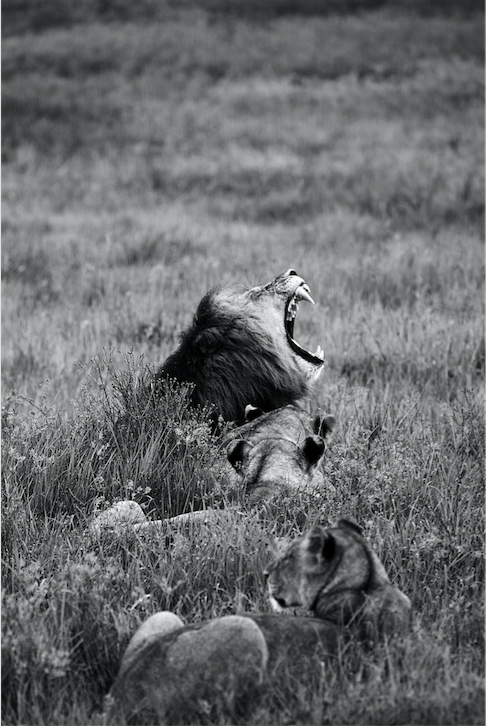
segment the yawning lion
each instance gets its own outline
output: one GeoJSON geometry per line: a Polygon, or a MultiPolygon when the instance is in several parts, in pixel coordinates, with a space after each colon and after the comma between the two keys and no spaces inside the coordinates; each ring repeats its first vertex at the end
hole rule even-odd
{"type": "Polygon", "coordinates": [[[191,325],[182,335],[179,347],[159,369],[156,375],[156,380],[169,379],[193,385],[192,400],[193,405],[213,404],[216,412],[225,420],[243,423],[245,408],[248,403],[267,411],[296,402],[309,395],[324,366],[324,357],[320,345],[313,354],[298,344],[294,337],[294,323],[300,301],[313,302],[308,284],[291,268],[265,285],[248,289],[233,287],[218,287],[211,290],[201,300],[191,325]]]}

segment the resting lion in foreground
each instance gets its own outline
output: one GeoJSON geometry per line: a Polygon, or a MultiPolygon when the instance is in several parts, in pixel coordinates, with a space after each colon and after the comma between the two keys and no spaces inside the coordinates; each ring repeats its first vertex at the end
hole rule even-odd
{"type": "Polygon", "coordinates": [[[237,287],[217,287],[209,291],[200,302],[191,326],[182,334],[179,347],[162,365],[156,373],[156,381],[169,379],[194,385],[191,396],[193,405],[213,405],[216,413],[226,421],[243,422],[245,408],[248,403],[267,411],[297,402],[310,394],[324,367],[323,353],[319,345],[315,353],[311,353],[299,345],[294,338],[294,324],[300,301],[313,302],[308,284],[291,269],[265,285],[248,289],[237,287]]]}
{"type": "Polygon", "coordinates": [[[382,563],[363,536],[361,529],[356,523],[341,518],[335,527],[328,529],[316,525],[303,537],[293,542],[284,555],[268,568],[267,583],[272,606],[277,612],[290,607],[302,607],[313,613],[315,617],[346,627],[352,626],[358,630],[360,635],[367,639],[383,635],[391,635],[409,628],[411,609],[410,599],[391,583],[382,563]]]}
{"type": "Polygon", "coordinates": [[[336,657],[342,644],[355,635],[389,635],[406,632],[410,628],[411,607],[409,598],[391,584],[382,564],[362,535],[359,526],[342,518],[335,526],[327,529],[317,526],[291,544],[287,550],[269,569],[267,575],[268,590],[273,606],[280,609],[298,606],[308,608],[315,617],[290,617],[274,614],[250,614],[230,616],[187,626],[173,613],[157,613],[149,618],[135,634],[124,655],[118,676],[108,696],[106,725],[157,723],[191,723],[201,715],[234,714],[246,702],[251,702],[265,683],[278,684],[284,672],[293,672],[297,678],[305,665],[314,662],[317,668],[336,657]]]}

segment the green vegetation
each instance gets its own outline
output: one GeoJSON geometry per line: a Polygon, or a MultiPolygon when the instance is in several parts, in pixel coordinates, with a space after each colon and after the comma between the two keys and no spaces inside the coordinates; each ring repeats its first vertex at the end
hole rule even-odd
{"type": "Polygon", "coordinates": [[[194,7],[136,19],[106,2],[107,16],[87,12],[51,22],[41,33],[8,34],[3,43],[2,398],[2,719],[5,724],[102,724],[102,703],[132,632],[150,612],[170,608],[187,622],[247,610],[268,610],[262,576],[271,535],[294,535],[307,526],[351,513],[363,527],[395,582],[410,596],[416,615],[416,630],[405,642],[374,654],[353,650],[320,682],[287,683],[265,697],[250,723],[343,724],[484,724],[483,588],[484,474],[484,44],[482,15],[424,17],[389,6],[359,15],[279,17],[253,22],[234,15],[216,17],[194,7]],[[309,283],[317,306],[301,306],[295,335],[309,349],[322,344],[328,365],[315,405],[338,418],[325,460],[326,487],[229,519],[227,529],[145,541],[127,535],[117,542],[95,540],[85,532],[93,514],[119,498],[139,500],[150,517],[168,516],[196,508],[224,505],[224,479],[206,418],[187,411],[184,391],[173,391],[156,406],[138,387],[173,349],[203,293],[214,284],[237,281],[260,284],[292,265],[309,283]]]}

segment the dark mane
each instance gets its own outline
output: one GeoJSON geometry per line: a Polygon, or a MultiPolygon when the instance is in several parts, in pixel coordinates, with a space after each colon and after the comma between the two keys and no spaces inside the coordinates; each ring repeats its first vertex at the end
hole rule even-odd
{"type": "Polygon", "coordinates": [[[285,301],[266,286],[248,290],[239,286],[213,288],[201,299],[191,325],[181,334],[179,346],[157,371],[156,380],[170,379],[194,385],[191,397],[193,405],[213,405],[216,415],[221,415],[224,420],[243,424],[245,408],[248,403],[268,411],[296,402],[309,392],[309,376],[303,369],[287,342],[285,327],[285,301]]]}

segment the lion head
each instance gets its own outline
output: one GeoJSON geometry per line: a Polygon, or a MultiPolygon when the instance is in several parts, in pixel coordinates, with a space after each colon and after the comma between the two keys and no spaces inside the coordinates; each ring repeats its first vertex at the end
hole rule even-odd
{"type": "Polygon", "coordinates": [[[308,413],[296,406],[289,405],[267,413],[248,405],[245,412],[247,423],[231,431],[227,436],[223,444],[226,449],[227,457],[232,468],[228,473],[231,491],[251,504],[289,492],[294,492],[323,486],[323,473],[318,465],[322,458],[325,448],[325,439],[334,426],[334,418],[330,416],[312,418],[308,413]]]}
{"type": "Polygon", "coordinates": [[[408,629],[410,622],[411,606],[408,597],[391,584],[383,565],[363,536],[360,527],[348,519],[341,519],[335,526],[326,529],[318,525],[292,543],[283,555],[277,559],[267,572],[267,581],[271,604],[277,612],[290,607],[302,607],[313,612],[316,617],[344,626],[357,625],[367,637],[381,632],[389,634],[408,629]]]}
{"type": "Polygon", "coordinates": [[[248,289],[233,287],[218,287],[211,290],[201,300],[191,326],[182,334],[179,347],[158,370],[157,379],[170,379],[193,385],[192,402],[196,405],[211,405],[224,420],[243,423],[245,406],[250,402],[266,412],[298,401],[310,393],[324,366],[324,357],[320,345],[313,354],[300,345],[295,339],[294,326],[300,301],[306,301],[313,304],[309,285],[291,268],[265,285],[248,289]]]}

